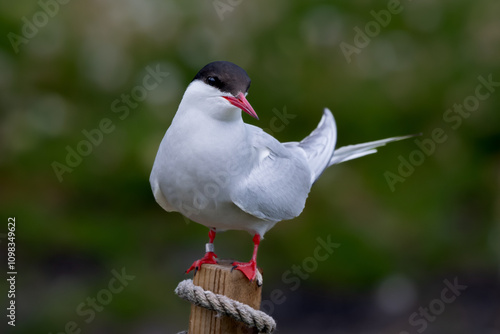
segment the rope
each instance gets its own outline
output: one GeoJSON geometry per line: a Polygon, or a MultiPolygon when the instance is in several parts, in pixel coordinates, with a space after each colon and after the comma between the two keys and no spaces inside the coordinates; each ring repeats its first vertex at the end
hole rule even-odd
{"type": "Polygon", "coordinates": [[[198,286],[194,285],[192,279],[186,279],[178,284],[178,285],[174,292],[180,297],[194,304],[230,317],[236,320],[244,323],[249,327],[255,327],[261,333],[269,334],[275,330],[276,326],[274,319],[262,311],[256,310],[248,305],[229,298],[223,295],[213,293],[198,286]]]}

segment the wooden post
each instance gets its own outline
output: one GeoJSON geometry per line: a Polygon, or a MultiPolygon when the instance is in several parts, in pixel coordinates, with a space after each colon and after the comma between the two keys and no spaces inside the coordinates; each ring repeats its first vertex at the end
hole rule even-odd
{"type": "MultiPolygon", "coordinates": [[[[258,310],[260,309],[261,297],[261,292],[262,288],[257,286],[256,280],[251,282],[238,270],[231,271],[232,266],[230,260],[220,260],[218,264],[203,264],[193,280],[194,284],[214,293],[224,295],[230,298],[246,304],[258,310]]],[[[189,323],[189,334],[256,334],[259,332],[254,328],[249,328],[244,324],[226,316],[219,317],[215,312],[192,304],[189,323]]]]}

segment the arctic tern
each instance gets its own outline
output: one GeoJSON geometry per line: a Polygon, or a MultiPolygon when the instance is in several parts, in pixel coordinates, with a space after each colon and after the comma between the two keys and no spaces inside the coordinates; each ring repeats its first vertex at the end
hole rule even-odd
{"type": "Polygon", "coordinates": [[[206,245],[206,253],[204,257],[194,262],[186,272],[196,271],[205,263],[217,264],[213,243],[217,231],[232,230],[245,230],[253,235],[254,251],[250,262],[232,262],[233,268],[239,270],[251,281],[256,277],[256,262],[258,246],[263,235],[278,222],[296,217],[303,211],[307,197],[312,185],[327,167],[376,152],[376,148],[411,136],[394,137],[366,143],[342,147],[335,150],[337,132],[334,118],[330,110],[325,109],[318,126],[312,133],[300,142],[281,143],[260,128],[243,122],[241,110],[258,120],[256,113],[246,98],[251,81],[245,70],[230,62],[218,61],[208,64],[199,71],[186,89],[177,111],[159,147],[150,177],[150,182],[155,199],[164,210],[179,212],[191,220],[209,227],[209,241],[206,245]]]}

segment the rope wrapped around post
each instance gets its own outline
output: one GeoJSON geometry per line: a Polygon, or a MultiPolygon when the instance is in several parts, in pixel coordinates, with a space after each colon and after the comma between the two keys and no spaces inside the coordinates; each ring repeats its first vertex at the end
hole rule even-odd
{"type": "Polygon", "coordinates": [[[249,327],[254,327],[261,333],[269,334],[275,330],[276,326],[274,319],[265,313],[259,310],[256,310],[250,306],[229,298],[223,295],[214,293],[195,285],[190,278],[180,282],[174,292],[180,297],[196,305],[230,317],[245,324],[249,327]]]}

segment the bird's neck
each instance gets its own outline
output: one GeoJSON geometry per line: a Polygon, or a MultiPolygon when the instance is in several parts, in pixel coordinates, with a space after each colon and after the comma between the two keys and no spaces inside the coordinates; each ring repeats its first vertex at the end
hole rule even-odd
{"type": "Polygon", "coordinates": [[[245,123],[242,121],[241,111],[233,111],[231,117],[225,117],[221,119],[216,117],[206,109],[201,110],[191,105],[187,109],[181,104],[178,111],[175,116],[170,127],[169,131],[177,133],[179,138],[183,138],[183,140],[191,140],[204,147],[208,145],[214,148],[218,146],[225,147],[229,149],[239,142],[248,140],[248,134],[245,123]]]}

